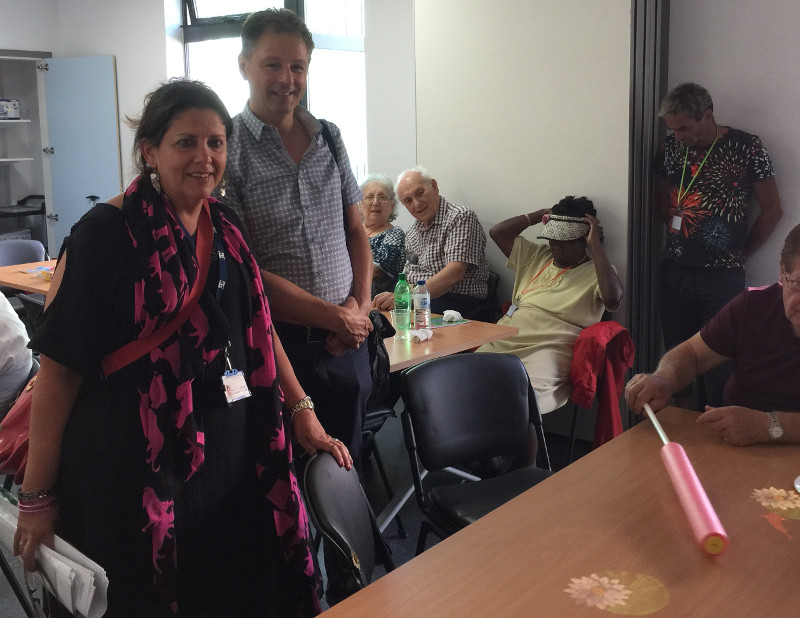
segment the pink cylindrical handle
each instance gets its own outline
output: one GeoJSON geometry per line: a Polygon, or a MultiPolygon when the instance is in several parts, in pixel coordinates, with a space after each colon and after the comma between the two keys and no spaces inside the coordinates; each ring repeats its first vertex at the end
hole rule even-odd
{"type": "Polygon", "coordinates": [[[691,527],[696,540],[703,551],[713,555],[718,555],[724,552],[729,543],[728,537],[701,483],[684,450],[680,444],[670,441],[661,448],[661,456],[691,527]]]}

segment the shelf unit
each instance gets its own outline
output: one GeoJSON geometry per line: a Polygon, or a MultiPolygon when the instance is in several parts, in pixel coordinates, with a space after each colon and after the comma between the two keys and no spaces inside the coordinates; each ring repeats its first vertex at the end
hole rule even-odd
{"type": "MultiPolygon", "coordinates": [[[[20,100],[20,119],[0,119],[0,206],[13,205],[30,194],[51,196],[49,161],[43,149],[47,147],[47,121],[44,111],[44,79],[38,66],[53,55],[47,52],[0,50],[0,98],[10,98],[20,100]]],[[[31,236],[47,244],[47,232],[43,217],[26,215],[11,217],[0,217],[0,234],[12,233],[20,229],[31,229],[31,236]]]]}

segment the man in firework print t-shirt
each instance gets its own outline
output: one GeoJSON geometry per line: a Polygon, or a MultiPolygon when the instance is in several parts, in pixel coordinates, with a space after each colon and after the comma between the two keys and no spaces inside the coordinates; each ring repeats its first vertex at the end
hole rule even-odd
{"type": "MultiPolygon", "coordinates": [[[[667,229],[667,241],[660,270],[659,305],[665,346],[667,350],[688,339],[745,287],[744,262],[766,241],[782,214],[772,162],[759,137],[715,123],[711,96],[704,87],[686,82],[676,87],[662,101],[659,112],[671,132],[659,150],[654,164],[658,180],[657,204],[667,229]],[[750,202],[754,195],[761,210],[752,225],[748,217],[750,202]]],[[[723,386],[732,368],[726,365],[700,379],[696,385],[694,400],[690,388],[675,398],[678,405],[702,410],[705,404],[721,406],[723,386]]]]}

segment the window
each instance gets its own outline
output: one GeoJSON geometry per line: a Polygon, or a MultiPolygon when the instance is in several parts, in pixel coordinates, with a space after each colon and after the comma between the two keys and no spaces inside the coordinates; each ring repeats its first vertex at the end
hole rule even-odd
{"type": "Polygon", "coordinates": [[[242,25],[249,12],[266,8],[286,6],[304,17],[314,37],[315,46],[309,71],[306,106],[316,117],[329,119],[341,128],[354,174],[358,179],[366,175],[367,162],[365,69],[363,37],[363,0],[289,0],[269,3],[262,0],[184,0],[184,38],[187,76],[205,82],[216,91],[232,115],[242,111],[249,95],[249,86],[238,72],[238,55],[241,49],[239,37],[242,25]]]}

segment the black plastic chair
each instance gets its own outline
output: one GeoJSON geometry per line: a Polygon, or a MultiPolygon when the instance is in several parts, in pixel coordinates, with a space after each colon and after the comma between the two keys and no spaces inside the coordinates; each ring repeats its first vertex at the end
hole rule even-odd
{"type": "Polygon", "coordinates": [[[501,308],[497,303],[497,291],[500,279],[499,274],[489,270],[487,284],[488,291],[485,303],[477,308],[470,317],[474,320],[494,323],[502,317],[501,308]]]}
{"type": "MultiPolygon", "coordinates": [[[[378,445],[376,437],[377,432],[382,428],[388,419],[397,416],[394,407],[400,397],[401,389],[399,374],[390,374],[388,390],[382,398],[370,397],[368,401],[364,422],[362,426],[363,452],[363,460],[366,461],[371,455],[374,459],[385,491],[389,500],[394,499],[394,492],[389,481],[378,445]]],[[[394,518],[397,523],[399,537],[405,539],[407,535],[399,514],[394,518]]]]}
{"type": "Polygon", "coordinates": [[[310,458],[303,472],[303,489],[308,513],[315,528],[326,540],[326,552],[330,546],[339,551],[351,570],[360,589],[370,583],[376,564],[382,564],[388,572],[395,568],[386,545],[378,529],[376,521],[362,488],[355,468],[348,470],[341,468],[328,452],[318,452],[310,458]]]}
{"type": "Polygon", "coordinates": [[[428,532],[432,531],[442,538],[454,533],[545,479],[552,474],[540,415],[527,373],[518,357],[503,354],[475,353],[431,360],[406,370],[402,375],[403,396],[406,406],[402,418],[406,446],[408,450],[417,500],[426,519],[422,523],[417,545],[417,555],[424,550],[428,532]],[[496,457],[512,458],[511,470],[498,476],[473,482],[431,487],[423,485],[424,470],[434,471],[496,457]]]}

